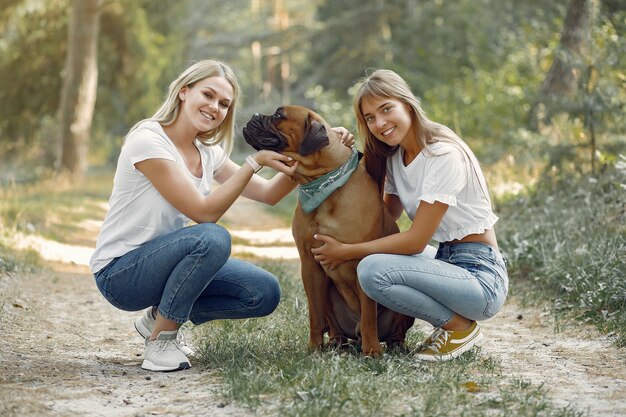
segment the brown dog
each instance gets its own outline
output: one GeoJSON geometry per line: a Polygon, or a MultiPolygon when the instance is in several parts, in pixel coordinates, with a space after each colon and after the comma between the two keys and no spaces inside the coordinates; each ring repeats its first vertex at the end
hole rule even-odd
{"type": "Polygon", "coordinates": [[[243,129],[244,138],[254,149],[269,149],[291,157],[299,163],[294,179],[300,186],[300,196],[292,224],[292,230],[301,260],[301,274],[308,301],[310,328],[309,347],[322,348],[325,334],[328,330],[330,344],[336,346],[355,340],[361,342],[362,352],[373,357],[383,352],[379,340],[386,342],[387,346],[401,346],[414,319],[378,305],[363,293],[356,276],[357,261],[349,261],[332,270],[324,267],[315,261],[310,249],[322,245],[312,237],[318,232],[348,243],[367,241],[398,232],[398,228],[381,199],[378,188],[361,163],[357,152],[344,146],[322,117],[309,109],[298,106],[285,106],[268,116],[255,114],[243,129]]]}

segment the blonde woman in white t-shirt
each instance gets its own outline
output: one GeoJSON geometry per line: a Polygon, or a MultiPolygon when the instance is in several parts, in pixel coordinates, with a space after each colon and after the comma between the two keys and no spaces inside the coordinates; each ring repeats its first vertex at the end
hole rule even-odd
{"type": "MultiPolygon", "coordinates": [[[[222,227],[215,224],[240,195],[273,205],[296,187],[290,178],[297,164],[284,164],[291,159],[271,151],[263,150],[248,156],[242,167],[229,159],[234,139],[235,110],[239,97],[239,87],[233,71],[225,63],[214,60],[204,60],[191,65],[171,83],[166,100],[152,118],[137,123],[126,137],[119,156],[109,207],[90,264],[100,291],[109,302],[118,308],[130,311],[148,309],[135,322],[136,329],[145,339],[145,352],[142,368],[154,371],[175,371],[191,367],[187,355],[192,353],[178,333],[180,326],[188,320],[196,324],[218,319],[235,319],[265,316],[275,310],[280,298],[280,289],[277,279],[270,273],[250,263],[230,257],[231,241],[229,233],[222,227]],[[271,180],[255,175],[263,165],[279,171],[271,180]],[[221,184],[216,190],[210,190],[214,180],[221,184]]],[[[335,128],[349,147],[354,137],[343,128],[335,128]]]]}
{"type": "Polygon", "coordinates": [[[395,71],[377,70],[363,80],[356,95],[354,106],[360,134],[365,140],[364,154],[367,170],[378,183],[387,206],[396,219],[405,211],[412,222],[410,228],[403,232],[364,243],[346,244],[327,236],[315,236],[325,245],[312,250],[319,263],[333,268],[346,260],[361,259],[357,271],[360,284],[367,295],[386,307],[431,323],[435,329],[415,352],[417,358],[423,360],[450,360],[471,349],[482,337],[479,321],[493,317],[504,303],[508,290],[508,278],[505,262],[498,249],[494,225],[498,219],[492,210],[490,197],[483,173],[473,153],[463,141],[448,128],[429,120],[406,82],[395,71]],[[431,239],[439,242],[439,249],[428,246],[431,239]]]}

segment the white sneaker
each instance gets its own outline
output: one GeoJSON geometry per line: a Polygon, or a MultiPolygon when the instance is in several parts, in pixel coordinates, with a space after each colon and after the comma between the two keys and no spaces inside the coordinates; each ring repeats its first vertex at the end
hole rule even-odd
{"type": "Polygon", "coordinates": [[[154,371],[176,371],[186,369],[192,367],[186,355],[180,350],[176,340],[178,331],[173,331],[164,331],[160,332],[156,339],[150,342],[147,337],[145,344],[144,360],[141,366],[144,369],[154,371]]]}
{"type": "MultiPolygon", "coordinates": [[[[154,314],[156,311],[155,307],[150,307],[145,311],[143,315],[137,318],[134,325],[138,333],[145,339],[149,337],[152,333],[155,323],[155,319],[154,314]]],[[[183,331],[179,329],[176,342],[178,344],[179,348],[186,356],[190,356],[194,353],[192,349],[187,345],[183,331]]]]}

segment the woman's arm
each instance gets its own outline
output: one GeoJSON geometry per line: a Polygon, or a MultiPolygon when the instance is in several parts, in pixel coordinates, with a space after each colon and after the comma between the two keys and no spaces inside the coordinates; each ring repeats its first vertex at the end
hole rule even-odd
{"type": "MultiPolygon", "coordinates": [[[[279,173],[271,179],[266,179],[258,175],[252,175],[248,183],[243,190],[241,195],[247,198],[267,204],[274,205],[295,188],[297,184],[291,180],[291,177],[282,173],[279,173]]],[[[218,182],[223,183],[229,179],[239,171],[240,167],[232,161],[228,160],[220,172],[215,178],[218,182]]],[[[291,169],[295,171],[297,160],[291,169]]]]}
{"type": "MultiPolygon", "coordinates": [[[[280,173],[269,180],[257,175],[253,175],[248,184],[242,192],[242,196],[270,205],[275,205],[295,188],[297,184],[291,180],[291,176],[280,173]]],[[[345,127],[335,127],[331,129],[339,136],[341,141],[346,146],[351,148],[354,144],[354,136],[345,127]]],[[[216,177],[217,180],[228,178],[239,168],[234,162],[229,161],[228,165],[223,168],[219,176],[216,177]]],[[[292,165],[292,176],[295,171],[296,167],[292,165]]]]}
{"type": "Polygon", "coordinates": [[[385,193],[383,197],[383,200],[394,220],[398,220],[402,214],[404,209],[400,199],[397,195],[393,194],[389,194],[385,193]]]}
{"type": "MultiPolygon", "coordinates": [[[[164,198],[178,210],[197,223],[214,222],[218,221],[227,210],[241,194],[248,184],[253,174],[252,168],[246,162],[240,168],[234,162],[227,160],[222,172],[226,169],[229,175],[223,178],[223,184],[207,196],[202,195],[187,176],[173,161],[162,159],[148,159],[135,164],[135,167],[145,175],[164,198]]],[[[297,163],[290,167],[284,164],[292,159],[288,157],[271,151],[262,150],[254,156],[258,163],[272,168],[289,176],[294,174],[297,163]]],[[[221,171],[216,179],[222,175],[221,171]]]]}
{"type": "Polygon", "coordinates": [[[317,234],[316,239],[325,243],[322,247],[312,249],[315,259],[323,265],[328,266],[332,269],[345,261],[353,259],[361,259],[370,254],[381,253],[411,255],[417,253],[421,253],[432,238],[437,228],[448,208],[447,204],[436,201],[432,204],[421,201],[411,226],[407,231],[387,236],[367,242],[348,244],[340,242],[331,237],[317,234]]]}

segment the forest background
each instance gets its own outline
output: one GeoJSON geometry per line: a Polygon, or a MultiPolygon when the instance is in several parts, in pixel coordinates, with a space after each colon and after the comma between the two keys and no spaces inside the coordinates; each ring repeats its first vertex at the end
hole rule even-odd
{"type": "MultiPolygon", "coordinates": [[[[41,197],[42,188],[27,188],[53,179],[53,189],[66,182],[78,187],[90,178],[111,177],[124,135],[135,122],[152,115],[164,97],[169,82],[193,61],[214,57],[230,63],[241,82],[244,97],[237,123],[241,127],[254,112],[269,113],[282,104],[302,104],[316,109],[332,124],[356,131],[351,99],[359,79],[372,68],[391,68],[406,78],[431,118],[452,128],[470,144],[484,166],[499,215],[499,236],[515,282],[514,291],[526,284],[558,309],[571,311],[617,337],[618,345],[626,345],[626,234],[625,230],[626,192],[626,37],[626,0],[379,0],[312,1],[296,0],[169,1],[135,0],[2,0],[0,8],[0,220],[0,272],[19,268],[9,236],[13,233],[49,233],[49,220],[26,202],[41,197]]],[[[236,161],[251,150],[242,139],[237,141],[236,161]]]]}

